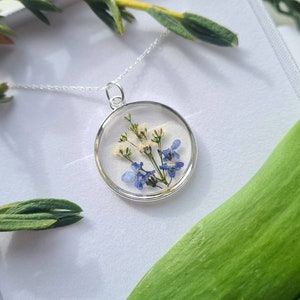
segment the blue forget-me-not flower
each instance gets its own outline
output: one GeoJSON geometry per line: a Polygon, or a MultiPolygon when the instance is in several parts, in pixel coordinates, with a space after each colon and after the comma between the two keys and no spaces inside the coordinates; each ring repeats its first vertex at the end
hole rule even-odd
{"type": "Polygon", "coordinates": [[[123,182],[128,183],[133,183],[135,187],[139,190],[142,190],[149,177],[153,175],[156,172],[154,171],[144,171],[142,170],[143,166],[143,162],[137,163],[138,162],[133,162],[131,165],[132,171],[128,171],[123,174],[121,179],[122,179],[123,182]]]}
{"type": "Polygon", "coordinates": [[[163,164],[160,167],[160,169],[167,171],[167,172],[170,177],[170,178],[174,178],[176,174],[176,172],[180,170],[184,165],[184,163],[177,160],[181,157],[180,156],[175,150],[180,146],[181,142],[179,139],[175,139],[170,148],[166,149],[167,150],[158,151],[160,155],[162,155],[163,164]]]}

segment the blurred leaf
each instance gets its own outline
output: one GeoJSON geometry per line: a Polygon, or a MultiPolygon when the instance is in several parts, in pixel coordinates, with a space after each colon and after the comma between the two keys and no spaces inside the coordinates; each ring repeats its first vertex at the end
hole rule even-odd
{"type": "MultiPolygon", "coordinates": [[[[13,40],[9,37],[7,36],[15,36],[15,32],[10,28],[6,25],[4,23],[0,22],[0,44],[13,44],[13,40]]],[[[0,16],[0,20],[4,18],[0,16]]]]}
{"type": "Polygon", "coordinates": [[[40,11],[31,9],[31,12],[41,21],[47,25],[50,25],[50,22],[46,16],[41,12],[40,11]]]}
{"type": "Polygon", "coordinates": [[[270,3],[275,9],[278,13],[283,14],[289,17],[294,19],[295,23],[296,23],[299,30],[300,30],[300,2],[296,0],[263,0],[266,2],[270,3]]]}
{"type": "Polygon", "coordinates": [[[182,23],[185,28],[194,36],[204,41],[220,46],[238,46],[238,39],[237,35],[225,27],[220,25],[213,21],[201,16],[189,13],[184,13],[182,23]]]}
{"type": "Polygon", "coordinates": [[[299,14],[300,16],[300,3],[297,1],[290,1],[290,6],[292,10],[293,10],[295,14],[299,14]]]}
{"type": "Polygon", "coordinates": [[[62,10],[57,7],[51,2],[47,0],[19,0],[27,9],[32,10],[53,11],[51,12],[59,12],[62,10]]]}
{"type": "MultiPolygon", "coordinates": [[[[13,44],[13,40],[6,36],[0,33],[0,44],[13,44]]],[[[0,100],[1,102],[1,98],[0,96],[0,100]]]]}
{"type": "Polygon", "coordinates": [[[47,0],[18,0],[22,2],[24,6],[29,7],[32,9],[47,11],[57,12],[61,12],[61,9],[60,9],[53,4],[53,3],[47,0]]]}
{"type": "MultiPolygon", "coordinates": [[[[8,85],[5,83],[0,83],[0,105],[1,103],[5,103],[9,102],[13,99],[12,95],[11,97],[8,97],[4,94],[6,93],[8,89],[8,85]]],[[[0,35],[0,41],[1,39],[1,33],[0,35]]]]}
{"type": "Polygon", "coordinates": [[[89,6],[96,15],[112,30],[116,33],[120,34],[119,28],[116,25],[113,18],[112,17],[108,12],[108,8],[107,5],[100,0],[84,0],[89,6]]]}
{"type": "Polygon", "coordinates": [[[15,36],[15,32],[10,28],[6,25],[2,23],[0,23],[0,33],[7,35],[15,36]]]}
{"type": "Polygon", "coordinates": [[[44,23],[48,25],[50,25],[50,23],[48,19],[42,12],[43,11],[60,12],[61,10],[48,0],[18,0],[29,10],[39,19],[44,23]]]}
{"type": "Polygon", "coordinates": [[[147,12],[161,24],[171,31],[186,39],[192,40],[194,39],[192,34],[188,31],[185,28],[178,20],[159,9],[153,8],[149,8],[151,9],[147,9],[147,12]]]}
{"type": "Polygon", "coordinates": [[[120,34],[122,34],[124,33],[124,29],[123,27],[121,14],[119,9],[118,5],[117,5],[115,0],[103,0],[103,1],[108,7],[113,19],[114,19],[116,25],[118,29],[120,34]]]}
{"type": "Polygon", "coordinates": [[[128,22],[131,23],[135,20],[135,17],[127,10],[123,7],[120,7],[120,9],[121,17],[128,22]]]}

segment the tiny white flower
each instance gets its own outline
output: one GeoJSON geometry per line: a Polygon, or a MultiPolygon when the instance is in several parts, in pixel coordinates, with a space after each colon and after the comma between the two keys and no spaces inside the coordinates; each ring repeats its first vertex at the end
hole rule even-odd
{"type": "Polygon", "coordinates": [[[121,157],[125,157],[128,156],[128,157],[133,155],[133,152],[131,151],[130,144],[127,142],[123,142],[114,146],[113,150],[113,154],[121,157]]]}

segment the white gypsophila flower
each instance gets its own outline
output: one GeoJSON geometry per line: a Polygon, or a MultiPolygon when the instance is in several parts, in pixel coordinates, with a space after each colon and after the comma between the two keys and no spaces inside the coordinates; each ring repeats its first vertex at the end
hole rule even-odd
{"type": "Polygon", "coordinates": [[[148,132],[147,128],[147,124],[145,123],[141,123],[143,124],[139,124],[138,127],[138,134],[144,137],[148,136],[147,135],[147,130],[148,132]]]}
{"type": "Polygon", "coordinates": [[[146,140],[144,141],[143,141],[137,144],[137,148],[141,153],[150,154],[152,150],[155,145],[152,141],[146,140]]]}
{"type": "Polygon", "coordinates": [[[126,142],[123,142],[118,144],[113,147],[113,154],[121,157],[132,156],[133,154],[130,147],[130,143],[126,142]]]}

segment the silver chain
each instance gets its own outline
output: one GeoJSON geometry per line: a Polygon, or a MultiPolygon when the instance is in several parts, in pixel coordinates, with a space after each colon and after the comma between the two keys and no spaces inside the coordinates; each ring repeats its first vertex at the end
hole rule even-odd
{"type": "Polygon", "coordinates": [[[9,87],[12,89],[16,89],[35,90],[39,90],[44,91],[42,90],[55,91],[98,91],[102,88],[95,86],[66,86],[46,85],[33,85],[13,84],[9,84],[9,87]]]}
{"type": "MultiPolygon", "coordinates": [[[[104,87],[96,86],[68,86],[62,85],[64,86],[52,85],[37,85],[33,84],[29,85],[10,83],[9,86],[12,89],[38,90],[43,91],[54,91],[58,92],[60,91],[64,92],[71,91],[94,92],[101,90],[107,89],[107,83],[104,87]]],[[[165,30],[153,41],[137,59],[116,78],[113,82],[116,83],[120,82],[127,74],[131,71],[148,55],[168,36],[170,30],[165,30]]]]}
{"type": "Polygon", "coordinates": [[[119,75],[114,81],[116,83],[120,82],[129,72],[133,69],[148,55],[166,38],[169,33],[169,30],[166,30],[160,34],[145,50],[135,61],[135,62],[126,69],[125,68],[124,72],[119,75]]]}

